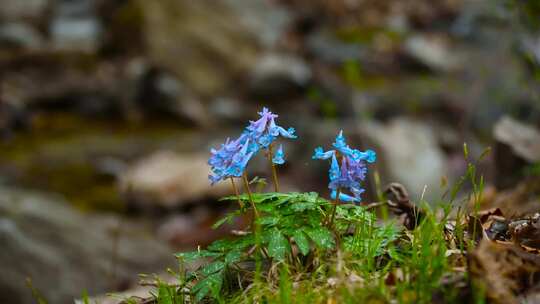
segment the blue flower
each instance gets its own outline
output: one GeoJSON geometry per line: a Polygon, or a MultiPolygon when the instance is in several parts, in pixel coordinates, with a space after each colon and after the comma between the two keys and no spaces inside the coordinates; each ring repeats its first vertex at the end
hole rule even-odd
{"type": "Polygon", "coordinates": [[[268,148],[279,136],[286,138],[292,139],[296,139],[295,130],[294,128],[288,128],[286,131],[283,127],[276,125],[275,119],[279,116],[269,111],[266,107],[260,112],[257,113],[261,116],[258,120],[254,121],[250,121],[250,125],[245,129],[249,136],[251,138],[264,149],[268,148]]]}
{"type": "Polygon", "coordinates": [[[350,148],[347,144],[342,129],[334,141],[333,145],[340,153],[346,156],[350,157],[356,161],[364,160],[370,163],[374,163],[376,160],[376,153],[372,150],[367,150],[364,152],[358,151],[360,150],[350,148]]]}
{"type": "MultiPolygon", "coordinates": [[[[208,161],[211,168],[211,174],[208,176],[212,184],[231,177],[240,177],[244,172],[250,159],[258,153],[260,149],[267,149],[279,136],[292,139],[297,138],[294,127],[286,130],[282,127],[276,125],[275,120],[278,116],[269,111],[266,107],[259,113],[260,117],[257,121],[250,121],[250,123],[238,139],[232,141],[229,139],[218,149],[211,149],[211,156],[208,161]]],[[[275,154],[272,161],[276,164],[284,164],[284,154],[281,146],[275,154]]]]}
{"type": "Polygon", "coordinates": [[[367,150],[363,152],[349,147],[341,130],[332,146],[337,150],[330,150],[325,152],[322,147],[317,147],[314,152],[313,159],[327,159],[331,158],[331,164],[329,172],[329,188],[332,190],[331,195],[335,200],[338,190],[340,191],[339,200],[347,202],[359,202],[361,195],[364,191],[360,184],[366,179],[367,171],[367,164],[372,163],[376,161],[376,153],[372,150],[367,150]],[[351,191],[352,196],[342,192],[345,190],[351,191]],[[341,166],[338,164],[337,156],[341,157],[341,166]]]}
{"type": "Polygon", "coordinates": [[[211,173],[209,177],[212,185],[220,181],[230,177],[241,177],[249,161],[259,148],[256,144],[251,143],[249,137],[244,133],[237,139],[231,142],[228,138],[219,150],[211,149],[211,156],[209,159],[208,163],[211,167],[211,173]]]}
{"type": "Polygon", "coordinates": [[[328,159],[333,156],[335,155],[335,150],[330,150],[326,152],[325,153],[322,147],[316,147],[314,151],[314,156],[313,154],[312,159],[322,159],[320,160],[328,159]]]}
{"type": "Polygon", "coordinates": [[[284,164],[285,160],[284,159],[284,154],[282,145],[280,145],[279,149],[276,151],[272,160],[273,163],[276,164],[280,164],[278,165],[284,164]]]}
{"type": "MultiPolygon", "coordinates": [[[[358,197],[345,194],[340,192],[339,196],[339,200],[343,202],[354,202],[352,203],[360,202],[361,199],[358,197]]],[[[335,200],[337,195],[337,190],[332,190],[331,195],[331,199],[335,200]]]]}
{"type": "Polygon", "coordinates": [[[335,154],[332,156],[331,166],[329,170],[329,177],[331,181],[331,182],[336,180],[340,178],[341,172],[335,154]]]}

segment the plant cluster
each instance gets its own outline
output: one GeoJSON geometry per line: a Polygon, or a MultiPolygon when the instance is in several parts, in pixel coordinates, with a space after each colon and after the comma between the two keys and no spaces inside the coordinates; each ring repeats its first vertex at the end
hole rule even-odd
{"type": "Polygon", "coordinates": [[[221,199],[225,201],[238,201],[238,208],[216,223],[214,227],[233,222],[239,217],[250,218],[249,225],[229,238],[218,240],[207,247],[176,255],[182,266],[177,276],[180,283],[173,286],[160,283],[156,299],[165,303],[204,302],[273,303],[325,303],[374,301],[383,303],[395,299],[408,303],[429,302],[435,293],[441,290],[438,283],[448,269],[446,255],[447,249],[444,237],[445,220],[438,220],[434,214],[424,211],[423,220],[414,225],[415,230],[407,231],[392,221],[379,221],[372,209],[381,205],[362,202],[363,184],[368,172],[368,165],[376,161],[376,153],[371,150],[361,151],[348,145],[342,131],[337,136],[331,150],[326,151],[321,147],[315,148],[312,159],[329,160],[329,200],[316,192],[300,193],[280,193],[276,165],[284,164],[283,146],[274,149],[278,138],[296,139],[295,130],[282,128],[276,124],[277,115],[264,108],[258,120],[252,121],[237,139],[229,139],[218,149],[212,149],[209,164],[212,172],[209,178],[212,184],[226,180],[231,182],[234,195],[221,199]],[[262,151],[267,158],[272,173],[275,192],[257,193],[251,191],[247,171],[249,160],[262,151]],[[200,267],[189,269],[197,261],[203,261],[200,267]],[[239,179],[245,193],[241,194],[237,183],[239,179]]]}

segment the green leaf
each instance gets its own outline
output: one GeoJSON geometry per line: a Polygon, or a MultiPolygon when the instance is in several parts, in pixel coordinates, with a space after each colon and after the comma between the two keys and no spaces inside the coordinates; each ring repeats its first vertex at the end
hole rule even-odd
{"type": "Polygon", "coordinates": [[[225,266],[225,263],[221,261],[216,261],[214,262],[209,264],[202,268],[201,273],[202,274],[205,276],[215,273],[222,270],[225,266]]]}
{"type": "Polygon", "coordinates": [[[293,211],[297,212],[301,212],[305,210],[312,210],[317,208],[317,206],[312,202],[308,202],[303,201],[299,202],[293,202],[290,206],[293,211]]]}
{"type": "Polygon", "coordinates": [[[227,223],[231,224],[234,218],[240,215],[241,214],[237,211],[229,213],[227,215],[213,224],[212,228],[215,229],[221,226],[225,223],[227,222],[227,223]]]}
{"type": "Polygon", "coordinates": [[[253,234],[248,234],[250,235],[243,236],[235,240],[231,245],[230,249],[233,250],[240,250],[245,249],[245,248],[255,244],[255,239],[253,234]]]}
{"type": "Polygon", "coordinates": [[[306,233],[313,241],[317,246],[322,248],[329,249],[333,248],[335,246],[335,242],[332,234],[327,228],[323,227],[315,227],[317,228],[313,228],[303,229],[306,233]]]}
{"type": "Polygon", "coordinates": [[[312,204],[317,202],[318,194],[319,193],[314,192],[310,192],[308,193],[303,193],[302,195],[302,199],[307,202],[312,203],[312,204]]]}
{"type": "Polygon", "coordinates": [[[211,290],[220,290],[223,282],[223,272],[221,271],[216,273],[215,273],[198,282],[192,289],[195,294],[196,302],[200,302],[211,290]]]}
{"type": "Polygon", "coordinates": [[[166,285],[162,283],[160,283],[158,289],[158,304],[173,304],[173,302],[174,294],[172,294],[172,290],[166,285]]]}
{"type": "Polygon", "coordinates": [[[290,252],[290,247],[288,241],[282,233],[278,229],[274,229],[270,235],[268,247],[268,254],[272,257],[278,260],[283,260],[287,252],[290,252]]]}
{"type": "Polygon", "coordinates": [[[216,257],[221,255],[220,253],[212,252],[211,252],[207,250],[198,250],[200,251],[196,251],[181,253],[176,253],[175,256],[182,261],[188,263],[192,262],[201,258],[208,257],[216,257]]]}
{"type": "Polygon", "coordinates": [[[207,247],[207,249],[213,251],[224,252],[228,250],[234,246],[234,241],[226,240],[227,239],[223,239],[215,241],[207,247]]]}
{"type": "Polygon", "coordinates": [[[291,199],[292,198],[288,195],[281,197],[280,198],[276,200],[274,204],[277,206],[281,205],[290,201],[291,199]]]}
{"type": "Polygon", "coordinates": [[[225,256],[225,264],[229,264],[234,263],[240,260],[242,256],[242,252],[239,250],[235,250],[228,252],[225,256]]]}
{"type": "Polygon", "coordinates": [[[262,225],[269,225],[267,226],[276,225],[279,221],[279,217],[275,216],[264,216],[258,219],[258,223],[262,225]]]}
{"type": "Polygon", "coordinates": [[[309,253],[310,247],[309,241],[302,230],[295,230],[292,235],[301,253],[305,256],[309,253]]]}

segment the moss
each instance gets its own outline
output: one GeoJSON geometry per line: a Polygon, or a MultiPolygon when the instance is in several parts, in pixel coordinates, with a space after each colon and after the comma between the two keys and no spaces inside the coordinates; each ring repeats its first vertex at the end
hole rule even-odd
{"type": "Polygon", "coordinates": [[[35,188],[62,194],[74,205],[84,210],[96,210],[121,211],[124,203],[118,192],[115,178],[100,171],[98,164],[101,158],[108,157],[128,161],[145,154],[166,143],[171,149],[183,142],[179,139],[187,139],[186,132],[173,122],[157,122],[131,125],[120,122],[115,123],[82,118],[65,113],[55,113],[38,116],[34,119],[30,130],[18,134],[8,141],[0,142],[0,168],[9,168],[12,175],[6,177],[9,182],[22,186],[35,188]]]}

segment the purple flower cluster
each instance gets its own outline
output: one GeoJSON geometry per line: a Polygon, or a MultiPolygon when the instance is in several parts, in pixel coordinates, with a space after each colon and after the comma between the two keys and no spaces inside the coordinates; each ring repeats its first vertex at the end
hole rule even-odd
{"type": "Polygon", "coordinates": [[[331,195],[332,199],[335,199],[339,189],[339,200],[347,202],[360,202],[361,195],[365,190],[361,187],[361,183],[365,180],[367,172],[367,164],[376,162],[376,153],[370,149],[363,152],[349,147],[341,130],[333,144],[334,150],[324,151],[322,147],[317,147],[312,158],[315,159],[331,159],[331,164],[329,172],[329,179],[330,177],[329,188],[332,190],[331,195]],[[352,195],[342,193],[344,189],[348,189],[352,195]],[[341,166],[338,162],[338,157],[341,157],[341,166]]]}
{"type": "MultiPolygon", "coordinates": [[[[211,167],[211,174],[208,176],[212,184],[231,177],[241,177],[250,159],[258,153],[262,149],[268,149],[273,142],[279,137],[283,137],[293,139],[297,138],[294,128],[285,129],[277,125],[274,120],[279,116],[272,113],[267,108],[263,108],[262,112],[259,112],[260,118],[255,121],[250,121],[249,125],[240,136],[237,140],[232,140],[228,139],[219,149],[211,149],[211,156],[208,163],[211,167]]],[[[282,164],[285,162],[283,149],[281,145],[273,156],[272,160],[274,164],[282,164]]]]}

